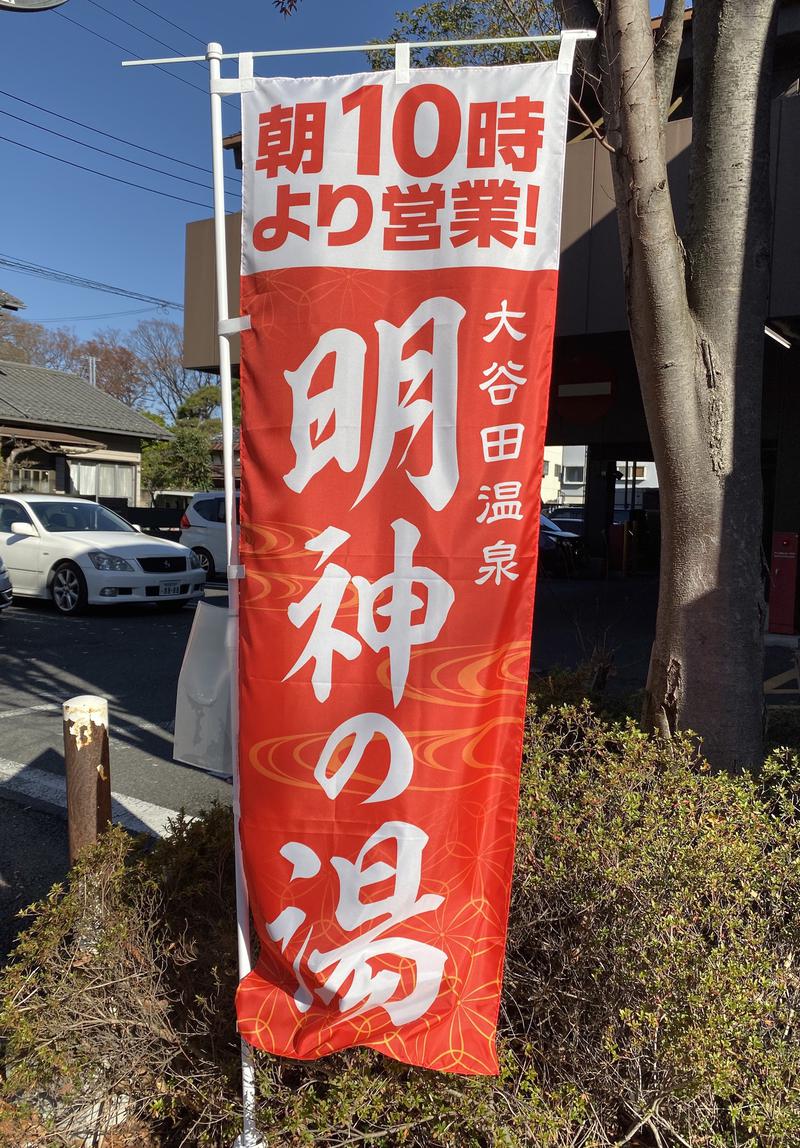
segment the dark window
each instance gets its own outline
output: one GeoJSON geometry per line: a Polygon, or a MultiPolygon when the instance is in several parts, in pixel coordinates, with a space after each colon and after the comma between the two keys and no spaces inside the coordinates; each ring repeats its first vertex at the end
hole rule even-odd
{"type": "Polygon", "coordinates": [[[34,513],[47,532],[78,532],[90,531],[133,532],[133,527],[127,522],[108,508],[91,502],[64,500],[49,502],[35,502],[34,513]]]}
{"type": "Polygon", "coordinates": [[[12,524],[16,522],[22,522],[32,524],[32,520],[22,505],[12,500],[6,499],[0,499],[0,533],[10,533],[12,524]]]}
{"type": "Polygon", "coordinates": [[[581,466],[566,466],[564,469],[564,481],[568,483],[578,483],[583,482],[584,474],[584,468],[581,466]]]}
{"type": "Polygon", "coordinates": [[[217,498],[209,498],[198,501],[194,505],[194,509],[199,516],[208,521],[215,522],[224,521],[224,500],[217,498]]]}

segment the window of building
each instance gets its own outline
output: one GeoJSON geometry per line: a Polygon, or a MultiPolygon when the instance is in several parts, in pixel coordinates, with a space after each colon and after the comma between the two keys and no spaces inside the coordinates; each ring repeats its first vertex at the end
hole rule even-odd
{"type": "Polygon", "coordinates": [[[11,470],[11,482],[10,489],[15,492],[40,493],[49,493],[55,491],[55,472],[47,469],[18,466],[13,466],[11,470]]]}
{"type": "Polygon", "coordinates": [[[119,499],[127,501],[128,505],[135,505],[135,466],[129,463],[115,462],[99,462],[75,459],[69,459],[69,466],[71,482],[74,492],[84,497],[106,499],[119,499]]]}
{"type": "Polygon", "coordinates": [[[634,464],[631,462],[622,461],[617,463],[617,468],[619,475],[618,482],[627,480],[630,481],[634,478],[638,480],[646,478],[646,464],[634,464]]]}
{"type": "Polygon", "coordinates": [[[561,464],[556,463],[554,466],[554,474],[555,478],[560,478],[562,473],[562,468],[561,464]]]}
{"type": "Polygon", "coordinates": [[[584,479],[584,467],[580,466],[566,466],[564,469],[564,481],[568,483],[582,483],[584,479]]]}
{"type": "Polygon", "coordinates": [[[544,460],[543,465],[543,477],[547,477],[549,474],[549,470],[550,464],[548,460],[544,460]]]}

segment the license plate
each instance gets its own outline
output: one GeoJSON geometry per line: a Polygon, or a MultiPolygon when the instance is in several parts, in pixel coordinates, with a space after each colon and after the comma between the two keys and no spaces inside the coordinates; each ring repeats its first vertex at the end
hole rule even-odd
{"type": "Polygon", "coordinates": [[[177,596],[180,592],[180,584],[177,582],[166,582],[160,584],[160,596],[177,596]]]}

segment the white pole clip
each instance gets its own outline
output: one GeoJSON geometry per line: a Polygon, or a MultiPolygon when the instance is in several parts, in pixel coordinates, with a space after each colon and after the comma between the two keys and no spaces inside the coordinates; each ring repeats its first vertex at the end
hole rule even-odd
{"type": "Polygon", "coordinates": [[[583,30],[562,30],[557,66],[557,74],[571,75],[573,71],[576,45],[578,40],[588,38],[583,30]]]}
{"type": "Polygon", "coordinates": [[[227,318],[218,322],[217,329],[218,336],[224,336],[241,333],[243,331],[251,329],[251,315],[243,315],[243,316],[227,318]]]}
{"type": "Polygon", "coordinates": [[[407,42],[397,43],[395,50],[395,80],[398,85],[408,85],[410,82],[411,62],[410,55],[410,44],[407,42]]]}

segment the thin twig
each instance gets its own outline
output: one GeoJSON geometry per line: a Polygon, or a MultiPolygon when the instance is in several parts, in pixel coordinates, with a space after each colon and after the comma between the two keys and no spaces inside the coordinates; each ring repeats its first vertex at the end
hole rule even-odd
{"type": "MultiPolygon", "coordinates": [[[[595,139],[608,151],[613,154],[616,150],[600,132],[591,119],[589,115],[582,106],[579,100],[570,92],[569,99],[572,106],[578,113],[595,139]]],[[[510,0],[502,0],[504,7],[523,35],[527,35],[529,30],[514,8],[510,0]]],[[[534,42],[534,46],[542,59],[546,58],[544,53],[538,44],[534,42]]]]}

